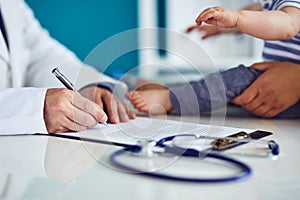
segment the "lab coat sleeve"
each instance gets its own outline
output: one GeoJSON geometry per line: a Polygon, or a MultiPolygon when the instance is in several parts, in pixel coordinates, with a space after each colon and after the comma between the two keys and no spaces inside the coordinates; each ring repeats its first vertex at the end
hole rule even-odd
{"type": "Polygon", "coordinates": [[[4,134],[37,133],[47,133],[47,130],[44,121],[43,113],[44,101],[46,90],[45,88],[12,88],[8,89],[4,89],[0,90],[0,103],[2,112],[0,116],[0,134],[4,134]]]}
{"type": "Polygon", "coordinates": [[[61,44],[49,36],[48,32],[40,26],[39,22],[35,18],[30,8],[22,1],[22,5],[20,7],[25,19],[25,36],[26,45],[30,50],[31,58],[27,72],[26,82],[26,86],[41,87],[63,87],[59,81],[50,73],[54,67],[59,67],[62,72],[72,81],[78,90],[88,84],[102,82],[109,82],[118,86],[118,88],[122,88],[121,94],[116,94],[120,99],[128,89],[125,83],[113,79],[99,72],[93,68],[81,62],[74,54],[61,44]]]}
{"type": "Polygon", "coordinates": [[[18,19],[17,24],[18,28],[14,29],[13,35],[18,36],[10,44],[12,55],[12,63],[13,79],[15,88],[11,89],[4,89],[0,90],[0,105],[2,106],[0,116],[0,133],[4,134],[31,133],[47,133],[45,125],[43,114],[44,101],[47,88],[60,87],[64,87],[54,76],[51,72],[54,67],[60,67],[60,69],[74,84],[77,90],[88,84],[102,82],[108,82],[116,85],[123,91],[115,96],[122,97],[127,89],[126,84],[111,78],[100,73],[93,68],[84,64],[69,50],[49,36],[48,32],[42,28],[34,16],[31,10],[23,0],[12,0],[1,4],[3,10],[10,9],[9,12],[15,15],[5,19],[10,21],[6,24],[10,25],[14,23],[13,19],[18,19]]]}

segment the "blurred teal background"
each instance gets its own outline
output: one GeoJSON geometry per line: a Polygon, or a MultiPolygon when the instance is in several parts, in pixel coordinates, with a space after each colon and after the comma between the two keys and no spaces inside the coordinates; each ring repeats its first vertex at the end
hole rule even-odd
{"type": "MultiPolygon", "coordinates": [[[[42,25],[44,27],[50,32],[51,36],[55,38],[74,52],[81,60],[85,60],[90,51],[103,41],[114,35],[129,29],[138,28],[137,16],[138,0],[110,0],[108,1],[98,0],[30,0],[25,0],[32,9],[42,25]]],[[[97,68],[100,71],[118,78],[123,74],[132,68],[138,65],[138,51],[134,51],[121,56],[116,60],[104,71],[103,66],[99,63],[90,63],[86,61],[87,64],[91,64],[97,68]]],[[[137,44],[137,38],[133,42],[137,44]]]]}

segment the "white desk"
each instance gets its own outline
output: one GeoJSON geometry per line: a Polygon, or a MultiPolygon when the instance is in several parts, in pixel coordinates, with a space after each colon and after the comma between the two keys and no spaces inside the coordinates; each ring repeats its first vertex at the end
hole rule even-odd
{"type": "MultiPolygon", "coordinates": [[[[241,114],[234,111],[225,119],[225,125],[266,130],[274,132],[272,138],[278,142],[281,148],[281,154],[277,160],[252,156],[237,156],[236,158],[250,165],[253,171],[252,176],[244,181],[218,184],[205,184],[187,183],[162,180],[120,172],[104,165],[105,160],[111,149],[106,150],[106,146],[89,144],[96,156],[104,153],[103,162],[96,162],[94,157],[87,153],[80,142],[54,138],[26,136],[22,137],[10,137],[0,138],[1,165],[0,170],[0,199],[107,199],[144,199],[182,199],[186,200],[191,199],[223,199],[273,199],[300,199],[300,172],[299,168],[300,162],[300,119],[294,120],[269,120],[254,118],[246,114],[241,114]],[[46,156],[42,155],[46,149],[46,156]],[[46,172],[43,170],[45,165],[46,172]]],[[[196,117],[176,117],[172,116],[171,119],[198,122],[196,117]]],[[[201,122],[209,122],[209,117],[202,117],[201,122]]]]}

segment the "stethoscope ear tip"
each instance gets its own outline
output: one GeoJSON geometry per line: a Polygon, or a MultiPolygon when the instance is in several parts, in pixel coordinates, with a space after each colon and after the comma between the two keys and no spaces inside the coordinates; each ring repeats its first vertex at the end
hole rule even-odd
{"type": "Polygon", "coordinates": [[[270,140],[268,143],[269,149],[271,150],[272,154],[276,156],[279,155],[280,151],[279,145],[273,140],[270,140]]]}

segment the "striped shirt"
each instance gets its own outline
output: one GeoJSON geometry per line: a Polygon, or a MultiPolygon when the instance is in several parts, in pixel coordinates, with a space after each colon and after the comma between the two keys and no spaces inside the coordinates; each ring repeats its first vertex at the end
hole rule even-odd
{"type": "MultiPolygon", "coordinates": [[[[296,36],[291,39],[287,40],[267,41],[265,41],[263,52],[262,56],[265,61],[285,61],[300,64],[300,31],[296,36]]],[[[265,11],[274,10],[278,10],[283,8],[284,7],[290,6],[295,7],[300,9],[300,1],[298,0],[260,0],[265,11]]]]}

